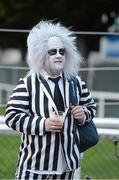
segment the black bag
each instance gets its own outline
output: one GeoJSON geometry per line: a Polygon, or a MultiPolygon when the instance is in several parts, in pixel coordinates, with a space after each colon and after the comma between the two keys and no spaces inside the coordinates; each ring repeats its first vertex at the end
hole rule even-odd
{"type": "MultiPolygon", "coordinates": [[[[83,152],[93,146],[97,144],[99,140],[99,136],[95,125],[92,119],[90,122],[85,122],[85,124],[83,125],[78,125],[77,123],[77,126],[80,138],[80,152],[83,152]]],[[[71,102],[70,103],[75,106],[76,104],[77,106],[77,93],[76,88],[77,90],[78,80],[75,78],[73,78],[70,82],[70,98],[71,102]]],[[[82,91],[81,85],[82,86],[80,82],[79,86],[80,84],[80,91],[82,91]]]]}
{"type": "Polygon", "coordinates": [[[80,152],[83,152],[93,146],[97,144],[99,140],[99,136],[95,125],[92,119],[90,122],[86,122],[85,124],[78,127],[80,139],[80,152]]]}

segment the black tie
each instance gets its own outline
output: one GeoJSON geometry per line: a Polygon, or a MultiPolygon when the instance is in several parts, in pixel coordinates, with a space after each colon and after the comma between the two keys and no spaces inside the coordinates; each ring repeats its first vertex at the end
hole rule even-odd
{"type": "Polygon", "coordinates": [[[58,82],[61,77],[56,77],[58,78],[49,78],[51,81],[55,83],[54,96],[54,101],[58,110],[60,111],[64,111],[64,105],[63,98],[61,92],[59,88],[58,82]]]}

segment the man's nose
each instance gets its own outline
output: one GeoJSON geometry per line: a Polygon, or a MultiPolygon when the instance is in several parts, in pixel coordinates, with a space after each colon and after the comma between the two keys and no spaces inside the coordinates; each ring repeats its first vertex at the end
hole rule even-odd
{"type": "Polygon", "coordinates": [[[62,56],[59,52],[58,50],[56,56],[57,58],[61,58],[62,56]]]}

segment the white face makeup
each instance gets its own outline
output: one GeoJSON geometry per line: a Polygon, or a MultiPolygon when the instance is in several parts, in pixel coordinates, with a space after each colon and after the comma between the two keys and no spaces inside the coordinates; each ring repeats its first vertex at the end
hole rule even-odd
{"type": "Polygon", "coordinates": [[[56,36],[49,38],[47,46],[48,46],[48,51],[46,56],[45,63],[44,62],[45,69],[49,75],[54,76],[58,76],[63,69],[65,64],[65,51],[64,46],[60,38],[58,37],[54,37],[56,36]]]}

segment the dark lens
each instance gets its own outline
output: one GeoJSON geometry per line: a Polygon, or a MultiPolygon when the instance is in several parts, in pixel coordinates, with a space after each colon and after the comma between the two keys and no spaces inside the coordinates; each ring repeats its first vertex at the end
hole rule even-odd
{"type": "Polygon", "coordinates": [[[62,49],[59,49],[59,53],[62,55],[66,54],[65,53],[65,49],[64,48],[60,48],[62,49]]]}
{"type": "Polygon", "coordinates": [[[49,51],[48,49],[48,54],[51,56],[56,54],[57,53],[57,49],[50,49],[49,51]]]}
{"type": "MultiPolygon", "coordinates": [[[[48,55],[52,56],[57,54],[57,49],[52,49],[48,50],[48,55]]],[[[65,52],[65,49],[64,48],[60,48],[59,50],[59,54],[64,56],[65,52]]]]}

